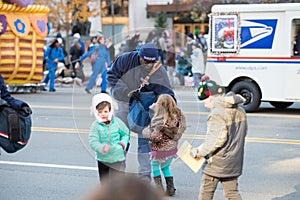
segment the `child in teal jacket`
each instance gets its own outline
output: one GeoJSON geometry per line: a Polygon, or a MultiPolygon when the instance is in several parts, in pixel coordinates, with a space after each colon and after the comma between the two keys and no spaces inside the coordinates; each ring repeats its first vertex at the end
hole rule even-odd
{"type": "Polygon", "coordinates": [[[96,152],[96,159],[98,163],[98,169],[99,173],[100,181],[108,175],[111,174],[120,174],[124,173],[123,165],[124,167],[125,157],[125,149],[129,141],[130,136],[130,132],[126,125],[118,118],[113,116],[112,99],[107,93],[101,93],[97,94],[93,97],[91,109],[96,119],[93,123],[90,128],[90,133],[88,137],[90,146],[92,150],[96,152]]]}

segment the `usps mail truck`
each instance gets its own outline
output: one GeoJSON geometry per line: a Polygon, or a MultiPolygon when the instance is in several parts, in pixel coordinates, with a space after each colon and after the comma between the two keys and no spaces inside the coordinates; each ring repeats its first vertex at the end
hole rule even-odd
{"type": "Polygon", "coordinates": [[[210,20],[209,25],[209,33],[208,40],[209,48],[206,67],[206,73],[211,79],[215,80],[220,84],[226,87],[227,91],[232,91],[240,94],[246,98],[246,102],[244,105],[245,110],[249,112],[257,111],[262,101],[267,102],[277,108],[286,108],[290,106],[295,102],[300,102],[300,7],[300,3],[284,3],[280,4],[246,4],[224,5],[214,5],[209,16],[210,20]]]}

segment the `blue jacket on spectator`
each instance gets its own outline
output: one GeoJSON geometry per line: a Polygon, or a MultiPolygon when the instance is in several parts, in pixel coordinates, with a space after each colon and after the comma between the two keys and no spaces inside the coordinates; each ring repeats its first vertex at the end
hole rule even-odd
{"type": "Polygon", "coordinates": [[[47,68],[50,69],[55,69],[57,67],[57,63],[53,61],[56,59],[59,59],[57,60],[62,61],[64,59],[64,55],[63,51],[61,47],[57,47],[57,48],[49,46],[46,51],[44,55],[44,59],[46,60],[47,64],[47,68]]]}
{"type": "Polygon", "coordinates": [[[81,54],[82,56],[85,52],[85,45],[83,41],[79,39],[78,42],[80,44],[81,48],[81,54]]]}
{"type": "MultiPolygon", "coordinates": [[[[108,82],[111,87],[111,92],[114,98],[120,101],[129,102],[128,93],[132,91],[137,89],[140,85],[142,81],[149,73],[151,69],[145,70],[141,65],[139,59],[140,57],[138,51],[131,51],[133,52],[128,52],[121,55],[117,58],[110,68],[107,73],[107,78],[108,82]]],[[[161,67],[150,77],[149,84],[147,84],[142,88],[141,92],[153,91],[155,95],[164,94],[170,94],[175,100],[175,95],[169,83],[167,73],[164,67],[161,67]]]]}
{"type": "Polygon", "coordinates": [[[105,66],[105,62],[107,62],[108,66],[110,65],[110,56],[109,52],[106,47],[105,45],[97,43],[89,49],[89,51],[80,57],[80,61],[82,61],[88,57],[92,55],[92,53],[97,52],[98,52],[98,56],[94,64],[92,65],[99,66],[105,66]]]}

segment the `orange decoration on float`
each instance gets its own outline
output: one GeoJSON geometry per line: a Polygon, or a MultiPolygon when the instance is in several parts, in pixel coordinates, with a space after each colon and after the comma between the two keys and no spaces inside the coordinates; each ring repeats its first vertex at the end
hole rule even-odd
{"type": "Polygon", "coordinates": [[[41,36],[46,37],[48,32],[47,20],[47,16],[45,15],[40,15],[34,14],[36,15],[30,14],[32,15],[29,15],[30,20],[33,28],[36,33],[41,36]]]}
{"type": "Polygon", "coordinates": [[[13,14],[9,13],[11,14],[6,14],[7,21],[10,28],[14,34],[20,37],[25,37],[29,34],[30,30],[30,21],[28,15],[17,14],[13,14]]]}

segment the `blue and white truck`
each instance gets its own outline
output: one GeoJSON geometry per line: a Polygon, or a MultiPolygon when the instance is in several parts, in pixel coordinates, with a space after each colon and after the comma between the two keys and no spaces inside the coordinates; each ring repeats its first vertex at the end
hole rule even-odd
{"type": "Polygon", "coordinates": [[[279,4],[245,4],[223,5],[214,5],[209,16],[210,18],[208,42],[209,46],[206,68],[206,74],[212,79],[216,81],[227,89],[240,94],[246,98],[246,102],[243,106],[247,112],[257,111],[262,101],[267,102],[277,108],[286,108],[290,106],[295,102],[300,102],[300,23],[300,3],[283,3],[279,4]]]}

